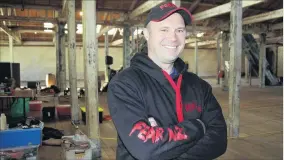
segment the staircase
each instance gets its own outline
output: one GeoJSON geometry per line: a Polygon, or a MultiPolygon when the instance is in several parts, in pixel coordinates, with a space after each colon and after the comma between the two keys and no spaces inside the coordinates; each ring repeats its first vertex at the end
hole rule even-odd
{"type": "MultiPolygon", "coordinates": [[[[260,53],[258,44],[257,43],[254,38],[251,34],[244,34],[242,38],[242,48],[243,54],[245,54],[248,58],[252,67],[251,68],[253,73],[258,76],[259,66],[259,53],[260,53]]],[[[268,69],[265,70],[265,77],[267,82],[268,80],[269,85],[275,85],[279,84],[277,77],[268,69]]],[[[265,57],[264,65],[265,63],[265,68],[268,68],[269,64],[265,56],[264,59],[265,57]]]]}

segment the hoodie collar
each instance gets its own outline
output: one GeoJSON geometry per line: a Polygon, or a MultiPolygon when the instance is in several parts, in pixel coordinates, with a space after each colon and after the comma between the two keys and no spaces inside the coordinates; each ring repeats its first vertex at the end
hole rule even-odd
{"type": "MultiPolygon", "coordinates": [[[[131,63],[130,66],[138,69],[144,72],[149,75],[155,79],[159,82],[163,83],[168,83],[168,81],[164,75],[163,70],[157,65],[148,57],[147,53],[140,52],[140,53],[135,54],[135,56],[131,59],[131,63]]],[[[175,77],[175,78],[178,77],[179,74],[183,74],[187,69],[185,63],[180,58],[176,58],[178,59],[174,62],[174,69],[175,69],[177,73],[175,77]]]]}

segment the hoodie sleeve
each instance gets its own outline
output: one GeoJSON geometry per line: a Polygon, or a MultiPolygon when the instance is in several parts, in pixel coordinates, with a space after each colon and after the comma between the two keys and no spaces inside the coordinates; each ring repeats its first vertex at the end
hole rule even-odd
{"type": "Polygon", "coordinates": [[[187,120],[183,122],[176,125],[159,127],[153,127],[149,124],[145,106],[143,101],[139,93],[138,89],[136,89],[135,84],[130,84],[124,81],[122,82],[116,81],[111,83],[108,89],[108,105],[112,119],[118,133],[118,134],[129,153],[137,159],[142,160],[171,159],[176,158],[186,151],[195,144],[197,140],[204,136],[202,125],[196,120],[187,120]]]}
{"type": "Polygon", "coordinates": [[[204,100],[204,111],[202,114],[201,119],[203,123],[204,123],[206,128],[206,132],[204,136],[192,147],[178,158],[179,160],[188,159],[201,160],[214,159],[224,154],[227,148],[227,128],[225,120],[220,106],[214,95],[213,95],[211,86],[206,82],[202,87],[203,92],[205,97],[204,100]]]}

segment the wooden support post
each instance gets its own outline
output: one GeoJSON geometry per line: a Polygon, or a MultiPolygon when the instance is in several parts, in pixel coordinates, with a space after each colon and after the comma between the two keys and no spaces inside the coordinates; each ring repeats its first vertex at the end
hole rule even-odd
{"type": "Polygon", "coordinates": [[[59,22],[58,21],[56,32],[56,78],[57,86],[63,91],[65,88],[66,90],[66,68],[65,51],[65,34],[64,29],[65,23],[59,22]]]}
{"type": "Polygon", "coordinates": [[[59,88],[61,86],[60,83],[61,82],[60,79],[60,57],[62,57],[58,55],[62,54],[59,52],[61,52],[60,47],[61,45],[59,44],[61,44],[59,32],[59,27],[60,26],[56,25],[55,41],[56,55],[56,84],[59,88]]]}
{"type": "Polygon", "coordinates": [[[9,35],[8,34],[9,40],[9,44],[10,58],[10,77],[7,78],[13,78],[13,63],[14,59],[13,46],[13,37],[9,35]]]}
{"type": "Polygon", "coordinates": [[[135,40],[138,39],[138,34],[136,35],[137,37],[135,38],[135,28],[137,27],[133,27],[130,29],[131,33],[131,49],[130,53],[134,52],[135,50],[135,40]]]}
{"type": "Polygon", "coordinates": [[[273,62],[273,72],[276,77],[277,77],[277,73],[278,61],[278,46],[276,45],[275,44],[272,48],[274,57],[273,62]]]}
{"type": "Polygon", "coordinates": [[[221,64],[220,65],[221,61],[221,53],[220,44],[221,34],[219,34],[219,36],[217,38],[217,74],[216,72],[217,76],[216,74],[217,80],[217,84],[220,84],[220,78],[218,73],[219,73],[221,66],[220,68],[221,64]]]}
{"type": "Polygon", "coordinates": [[[99,106],[98,91],[98,49],[96,27],[96,0],[89,1],[89,0],[82,1],[83,17],[82,19],[83,23],[83,43],[84,61],[85,71],[84,78],[85,76],[86,106],[86,116],[88,135],[92,140],[95,143],[96,147],[93,159],[101,159],[100,131],[99,126],[99,114],[98,110],[99,106]]]}
{"type": "Polygon", "coordinates": [[[266,41],[265,43],[266,39],[266,34],[262,33],[261,35],[260,33],[260,43],[259,47],[260,45],[259,61],[259,76],[260,82],[259,86],[260,88],[264,88],[265,86],[265,74],[266,68],[265,64],[266,56],[266,45],[265,47],[266,41]]]}
{"type": "Polygon", "coordinates": [[[123,58],[124,56],[123,67],[124,69],[130,66],[130,53],[131,55],[130,47],[131,49],[130,42],[130,27],[128,26],[124,26],[123,37],[123,58]]]}
{"type": "Polygon", "coordinates": [[[229,70],[229,66],[228,66],[230,58],[229,47],[229,36],[227,32],[223,32],[222,35],[222,68],[224,72],[224,78],[222,78],[222,89],[223,91],[227,91],[228,89],[228,84],[229,70]]]}
{"type": "Polygon", "coordinates": [[[60,49],[61,50],[60,53],[62,53],[58,56],[61,56],[60,61],[60,87],[61,91],[62,91],[66,89],[66,45],[65,47],[66,42],[66,38],[65,34],[64,27],[66,23],[62,23],[61,25],[60,23],[60,42],[61,40],[60,46],[61,44],[60,49]]]}
{"type": "Polygon", "coordinates": [[[195,55],[194,53],[195,59],[194,57],[195,65],[195,74],[198,75],[198,41],[196,37],[195,42],[195,55]]]}
{"type": "Polygon", "coordinates": [[[71,118],[74,124],[79,124],[79,116],[80,112],[78,104],[77,84],[77,80],[76,61],[76,35],[75,12],[75,0],[69,0],[67,6],[68,4],[68,10],[67,14],[68,18],[68,58],[69,76],[69,83],[71,95],[71,113],[72,117],[71,118]]]}
{"type": "Polygon", "coordinates": [[[249,84],[251,87],[252,83],[252,74],[251,76],[252,70],[252,65],[253,64],[249,63],[249,84]]]}
{"type": "Polygon", "coordinates": [[[248,58],[246,54],[245,56],[245,79],[248,84],[249,82],[249,77],[250,73],[248,72],[250,72],[249,67],[250,64],[248,63],[250,63],[248,58]]]}
{"type": "Polygon", "coordinates": [[[232,137],[237,137],[239,136],[239,132],[240,110],[240,91],[241,75],[241,71],[242,49],[242,0],[231,0],[231,6],[232,12],[231,10],[230,25],[230,64],[229,85],[229,122],[229,136],[232,137]]]}
{"type": "MultiPolygon", "coordinates": [[[[109,54],[109,43],[108,36],[108,32],[105,32],[105,60],[106,58],[109,54]]],[[[106,59],[105,62],[105,83],[108,83],[109,81],[109,65],[106,64],[106,59]]]]}

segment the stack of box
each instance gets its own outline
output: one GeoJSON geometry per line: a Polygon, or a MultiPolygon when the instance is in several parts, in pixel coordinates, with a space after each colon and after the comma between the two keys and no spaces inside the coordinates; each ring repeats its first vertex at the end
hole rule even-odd
{"type": "Polygon", "coordinates": [[[71,108],[70,104],[58,104],[56,107],[57,118],[60,119],[64,118],[65,117],[71,117],[71,108]]]}
{"type": "Polygon", "coordinates": [[[4,158],[5,159],[37,159],[38,152],[38,148],[41,144],[42,128],[34,128],[24,129],[18,128],[20,129],[12,129],[1,131],[0,132],[0,159],[4,158]]]}
{"type": "Polygon", "coordinates": [[[31,101],[30,100],[29,105],[30,113],[29,111],[28,116],[34,117],[40,119],[41,121],[42,117],[42,110],[43,106],[42,105],[42,101],[31,101]]]}

